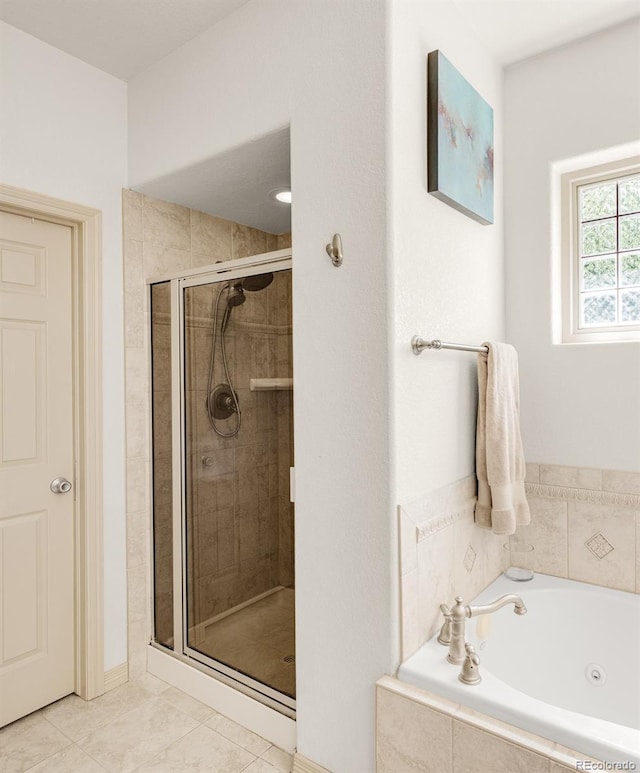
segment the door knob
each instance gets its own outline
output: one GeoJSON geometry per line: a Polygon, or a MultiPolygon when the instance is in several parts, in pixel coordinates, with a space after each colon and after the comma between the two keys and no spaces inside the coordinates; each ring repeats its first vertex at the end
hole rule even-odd
{"type": "Polygon", "coordinates": [[[50,488],[51,491],[56,494],[67,493],[71,490],[72,486],[71,482],[63,477],[58,477],[51,481],[50,488]]]}

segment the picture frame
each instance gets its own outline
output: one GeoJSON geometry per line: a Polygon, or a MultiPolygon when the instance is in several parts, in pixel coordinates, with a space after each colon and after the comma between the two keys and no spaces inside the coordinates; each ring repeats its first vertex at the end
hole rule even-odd
{"type": "Polygon", "coordinates": [[[428,53],[427,68],[427,168],[428,192],[481,224],[488,225],[494,222],[494,162],[493,109],[439,50],[428,53]]]}

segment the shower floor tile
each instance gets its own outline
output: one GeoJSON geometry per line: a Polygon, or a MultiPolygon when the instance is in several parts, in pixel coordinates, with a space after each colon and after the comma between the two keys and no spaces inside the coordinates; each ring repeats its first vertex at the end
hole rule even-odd
{"type": "Polygon", "coordinates": [[[295,699],[295,662],[293,658],[295,651],[295,629],[294,608],[295,592],[293,588],[284,588],[207,626],[204,636],[195,649],[295,699]]]}

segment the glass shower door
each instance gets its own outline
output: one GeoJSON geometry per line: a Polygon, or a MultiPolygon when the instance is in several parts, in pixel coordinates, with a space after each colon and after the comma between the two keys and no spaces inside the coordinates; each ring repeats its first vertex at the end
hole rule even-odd
{"type": "Polygon", "coordinates": [[[290,706],[294,706],[295,686],[293,507],[289,494],[289,469],[293,464],[292,425],[291,270],[280,270],[226,280],[183,286],[183,312],[184,522],[184,642],[186,654],[290,706]]]}

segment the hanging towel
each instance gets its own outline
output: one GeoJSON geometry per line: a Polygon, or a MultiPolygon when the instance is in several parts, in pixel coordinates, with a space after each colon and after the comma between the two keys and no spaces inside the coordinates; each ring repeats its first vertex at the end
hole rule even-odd
{"type": "Polygon", "coordinates": [[[476,471],[478,482],[478,498],[475,510],[475,521],[480,526],[501,535],[512,535],[518,526],[530,523],[530,513],[524,490],[525,466],[519,423],[519,383],[517,354],[515,348],[508,344],[485,342],[489,354],[482,353],[478,355],[478,382],[479,394],[476,441],[476,471]]]}

